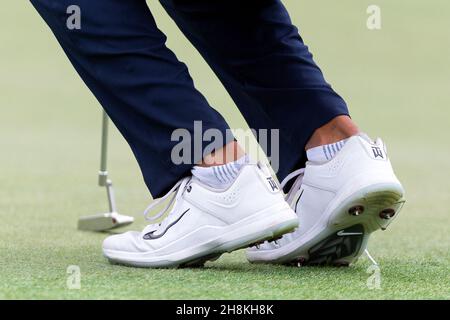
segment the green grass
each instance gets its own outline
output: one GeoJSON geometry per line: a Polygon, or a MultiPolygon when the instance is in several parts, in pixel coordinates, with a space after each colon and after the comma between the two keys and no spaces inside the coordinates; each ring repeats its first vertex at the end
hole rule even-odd
{"type": "MultiPolygon", "coordinates": [[[[298,268],[247,264],[242,251],[227,255],[203,269],[158,270],[138,269],[109,265],[101,254],[101,241],[106,235],[76,231],[77,216],[106,210],[106,195],[96,184],[96,174],[99,157],[100,108],[71,67],[47,28],[27,1],[10,1],[1,9],[0,50],[0,234],[0,298],[89,298],[152,299],[169,298],[305,299],[314,298],[361,299],[450,298],[450,219],[448,205],[450,198],[449,162],[450,76],[450,2],[443,0],[434,0],[432,5],[424,0],[400,1],[377,0],[382,9],[383,27],[379,32],[365,29],[365,10],[371,2],[363,0],[328,1],[284,1],[329,80],[349,103],[354,118],[370,135],[382,135],[388,143],[391,159],[407,191],[408,200],[401,215],[387,231],[377,233],[370,243],[370,249],[381,265],[381,290],[370,290],[366,285],[369,263],[365,257],[351,268],[298,268]],[[81,269],[81,290],[69,290],[66,286],[68,265],[78,265],[81,269]]],[[[214,76],[155,1],[149,3],[160,26],[169,36],[169,45],[190,68],[197,86],[236,128],[246,126],[229,97],[214,76]]],[[[131,228],[140,229],[145,225],[140,213],[151,200],[131,153],[118,133],[114,132],[112,138],[110,171],[117,187],[118,203],[122,212],[133,214],[138,220],[131,228]]]]}

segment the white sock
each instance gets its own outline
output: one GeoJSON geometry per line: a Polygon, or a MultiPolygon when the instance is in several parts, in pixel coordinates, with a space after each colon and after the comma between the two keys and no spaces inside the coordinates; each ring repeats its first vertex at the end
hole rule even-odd
{"type": "Polygon", "coordinates": [[[214,188],[221,189],[225,188],[232,184],[236,178],[242,166],[249,163],[249,157],[246,155],[233,162],[228,163],[223,165],[216,166],[206,167],[195,166],[191,171],[192,175],[199,179],[203,183],[214,188]]]}
{"type": "Polygon", "coordinates": [[[314,162],[326,162],[331,160],[342,148],[345,144],[348,139],[348,138],[337,142],[316,147],[310,149],[306,151],[308,160],[314,162]]]}

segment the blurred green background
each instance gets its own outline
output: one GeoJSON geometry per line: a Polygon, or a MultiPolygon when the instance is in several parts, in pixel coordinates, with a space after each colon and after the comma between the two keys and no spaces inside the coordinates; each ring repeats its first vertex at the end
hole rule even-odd
{"type": "MultiPolygon", "coordinates": [[[[354,119],[371,136],[382,136],[388,144],[391,160],[406,189],[408,201],[402,213],[389,230],[374,236],[369,247],[381,264],[381,290],[371,290],[366,287],[368,262],[365,257],[352,267],[345,269],[323,268],[296,268],[248,265],[242,251],[224,256],[217,262],[208,264],[206,270],[156,270],[136,269],[109,265],[101,254],[101,241],[107,235],[76,231],[76,221],[79,216],[107,210],[105,191],[96,186],[99,154],[101,109],[68,62],[50,31],[28,1],[10,1],[3,3],[0,12],[0,247],[0,298],[131,298],[185,298],[288,299],[321,298],[355,299],[450,298],[450,178],[450,2],[445,0],[320,0],[284,0],[287,8],[330,83],[347,100],[354,119]],[[378,4],[382,11],[382,30],[370,31],[366,26],[368,4],[378,4]],[[66,286],[68,265],[81,266],[81,290],[69,290],[66,286]]],[[[168,35],[168,45],[189,67],[197,87],[226,118],[234,129],[245,127],[245,123],[227,93],[198,54],[181,34],[156,0],[148,2],[160,28],[168,35]]],[[[115,130],[111,138],[110,169],[116,189],[120,212],[134,215],[138,221],[131,228],[140,230],[145,224],[140,214],[151,200],[130,150],[115,130]]]]}

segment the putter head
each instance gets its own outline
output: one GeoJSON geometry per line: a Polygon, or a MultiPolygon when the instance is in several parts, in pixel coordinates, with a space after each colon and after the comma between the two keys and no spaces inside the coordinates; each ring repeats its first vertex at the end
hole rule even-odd
{"type": "Polygon", "coordinates": [[[80,217],[78,221],[78,229],[86,231],[104,231],[113,229],[125,226],[130,224],[134,222],[134,218],[130,216],[122,215],[116,212],[107,213],[99,214],[88,216],[80,217]]]}

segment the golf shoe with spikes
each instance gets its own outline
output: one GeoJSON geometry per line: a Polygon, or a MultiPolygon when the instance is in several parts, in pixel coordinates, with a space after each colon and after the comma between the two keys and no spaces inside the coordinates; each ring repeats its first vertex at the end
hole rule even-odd
{"type": "Polygon", "coordinates": [[[332,160],[323,163],[306,162],[306,167],[290,174],[281,185],[284,186],[288,180],[296,179],[286,197],[287,201],[296,212],[299,217],[300,226],[295,232],[284,235],[280,240],[256,246],[247,250],[247,257],[250,262],[258,263],[274,263],[306,265],[348,265],[356,261],[366,250],[370,234],[379,229],[384,230],[398,214],[404,202],[404,190],[394,173],[383,142],[379,138],[374,142],[364,135],[358,135],[350,138],[332,160]]]}

